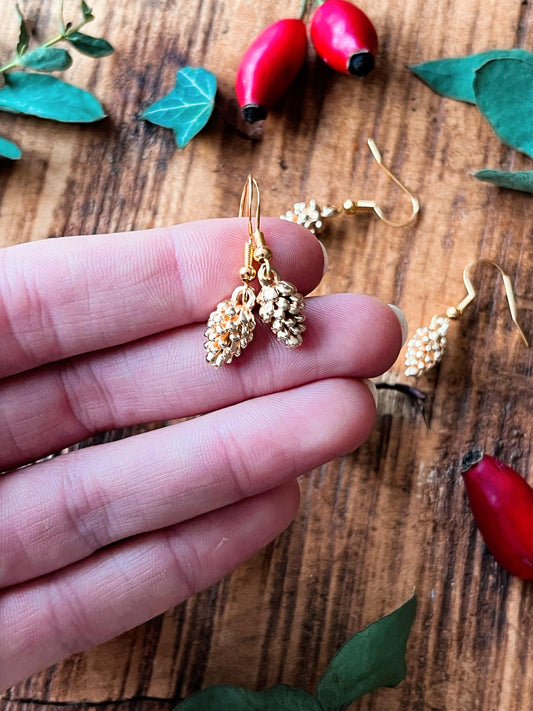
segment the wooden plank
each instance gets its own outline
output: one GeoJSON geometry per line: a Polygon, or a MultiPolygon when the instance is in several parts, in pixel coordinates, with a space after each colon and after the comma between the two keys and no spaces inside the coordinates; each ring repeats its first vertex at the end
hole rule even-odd
{"type": "MultiPolygon", "coordinates": [[[[21,162],[0,164],[0,242],[3,246],[52,236],[120,231],[235,214],[244,178],[251,169],[259,179],[266,213],[282,214],[299,198],[341,203],[345,198],[377,198],[397,216],[409,209],[367,153],[366,138],[374,137],[387,163],[421,199],[422,211],[418,222],[403,229],[389,228],[370,216],[338,217],[325,236],[331,266],[317,293],[346,290],[365,291],[402,306],[414,328],[463,298],[462,270],[467,263],[481,257],[498,260],[515,280],[521,321],[532,336],[533,260],[529,219],[531,196],[497,190],[470,177],[471,172],[484,167],[529,168],[527,159],[502,146],[474,107],[439,98],[407,71],[406,64],[500,47],[531,46],[533,23],[529,4],[513,0],[361,1],[378,26],[381,45],[376,71],[364,80],[334,75],[312,55],[289,95],[270,113],[260,141],[243,138],[231,87],[238,58],[252,37],[266,24],[298,9],[278,0],[266,3],[201,1],[94,3],[94,34],[104,33],[118,51],[102,61],[78,57],[65,78],[97,93],[110,117],[97,126],[61,126],[24,117],[2,115],[1,134],[18,142],[25,151],[21,162]],[[219,107],[207,129],[182,153],[176,149],[171,132],[138,121],[141,110],[172,87],[176,69],[184,64],[203,65],[219,76],[219,107]]],[[[481,268],[476,274],[481,296],[463,317],[451,326],[449,350],[438,373],[423,384],[431,400],[431,430],[401,394],[383,394],[377,426],[361,450],[302,477],[301,511],[291,528],[227,579],[162,616],[100,647],[62,662],[7,691],[0,703],[5,711],[87,702],[118,708],[160,709],[210,683],[236,683],[259,689],[281,681],[313,690],[331,655],[350,634],[403,602],[416,589],[420,603],[408,650],[408,678],[398,689],[380,691],[353,705],[359,711],[417,709],[529,711],[533,706],[533,662],[530,654],[532,587],[506,575],[485,551],[474,528],[456,466],[462,454],[475,444],[484,446],[531,478],[532,349],[526,350],[512,330],[497,275],[481,268]]],[[[57,2],[32,0],[24,5],[42,37],[51,36],[57,23],[57,2]]],[[[11,4],[0,4],[1,57],[16,43],[17,23],[11,4]]],[[[400,362],[384,377],[389,382],[402,379],[400,362]]],[[[67,13],[76,13],[76,3],[67,3],[67,13]]]]}

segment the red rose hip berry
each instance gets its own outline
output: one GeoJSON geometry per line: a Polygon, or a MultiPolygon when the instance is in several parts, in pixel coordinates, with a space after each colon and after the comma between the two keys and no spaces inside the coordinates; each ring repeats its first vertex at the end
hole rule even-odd
{"type": "Polygon", "coordinates": [[[376,31],[371,21],[362,10],[347,0],[325,0],[312,15],[310,30],[312,42],[319,56],[336,71],[361,77],[365,76],[373,69],[375,56],[378,48],[378,40],[376,31]]]}
{"type": "Polygon", "coordinates": [[[533,580],[533,489],[520,474],[507,465],[489,455],[484,455],[482,450],[476,450],[464,456],[461,469],[473,517],[488,549],[500,565],[512,574],[526,580],[533,580]]]}
{"type": "Polygon", "coordinates": [[[305,23],[299,19],[283,19],[272,24],[260,33],[244,53],[238,68],[235,87],[238,102],[241,108],[244,119],[250,124],[265,118],[268,110],[287,90],[297,75],[307,56],[307,37],[305,23]]]}

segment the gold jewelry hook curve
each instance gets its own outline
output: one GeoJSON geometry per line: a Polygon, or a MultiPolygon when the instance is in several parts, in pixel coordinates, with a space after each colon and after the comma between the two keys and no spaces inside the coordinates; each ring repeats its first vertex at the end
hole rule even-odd
{"type": "Polygon", "coordinates": [[[478,265],[484,263],[496,268],[501,274],[512,320],[526,346],[529,347],[529,343],[523,331],[518,322],[516,301],[511,278],[502,268],[501,266],[492,260],[482,258],[472,262],[465,267],[463,274],[463,279],[467,292],[467,296],[454,308],[458,315],[462,313],[466,307],[473,301],[476,295],[476,291],[470,276],[471,270],[478,265]]]}
{"type": "Polygon", "coordinates": [[[251,174],[249,174],[241,194],[239,209],[239,217],[248,216],[248,229],[250,237],[254,236],[254,232],[260,230],[260,193],[257,181],[251,174]],[[255,190],[256,202],[256,208],[255,215],[256,229],[253,228],[252,216],[254,195],[255,190]],[[246,211],[245,210],[245,205],[247,202],[246,211]]]}
{"type": "Polygon", "coordinates": [[[394,227],[402,227],[411,223],[419,213],[420,205],[419,201],[398,178],[394,175],[390,169],[383,164],[382,157],[373,139],[369,138],[367,141],[369,148],[377,164],[386,175],[391,180],[408,196],[411,202],[412,210],[410,217],[404,221],[396,221],[392,220],[385,215],[381,207],[372,201],[371,206],[378,218],[388,225],[394,227]]]}

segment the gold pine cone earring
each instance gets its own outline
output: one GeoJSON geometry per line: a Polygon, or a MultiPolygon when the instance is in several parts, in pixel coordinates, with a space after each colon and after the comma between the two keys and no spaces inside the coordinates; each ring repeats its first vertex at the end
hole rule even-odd
{"type": "Polygon", "coordinates": [[[396,184],[409,199],[411,206],[411,214],[405,220],[395,220],[388,216],[375,199],[346,199],[342,206],[336,205],[326,205],[320,206],[316,200],[312,199],[307,202],[298,202],[294,204],[292,209],[280,216],[282,219],[302,225],[311,232],[316,235],[323,233],[332,218],[342,214],[354,215],[363,212],[372,212],[385,224],[394,227],[404,227],[411,223],[419,213],[420,207],[419,201],[409,190],[392,172],[388,167],[384,165],[382,157],[373,139],[368,139],[367,144],[377,164],[390,180],[396,184]]]}
{"type": "Polygon", "coordinates": [[[230,298],[219,303],[215,311],[210,314],[207,324],[205,348],[207,362],[217,368],[229,363],[240,355],[253,339],[256,323],[253,311],[256,301],[260,305],[259,314],[262,321],[270,326],[275,336],[289,348],[295,348],[301,345],[303,341],[302,335],[305,330],[304,298],[293,284],[281,279],[278,272],[271,266],[272,251],[266,244],[264,235],[260,228],[260,194],[257,182],[250,174],[241,194],[239,218],[246,213],[248,217],[248,239],[244,247],[244,264],[238,273],[243,283],[235,289],[230,298]],[[258,298],[250,284],[257,277],[261,287],[258,298]],[[254,193],[256,197],[255,224],[252,218],[254,193]],[[254,262],[258,263],[259,267],[256,271],[254,262]]]}
{"type": "Polygon", "coordinates": [[[512,320],[527,348],[528,341],[517,320],[517,307],[510,276],[495,262],[485,259],[480,259],[471,263],[464,269],[463,278],[467,294],[459,304],[448,308],[445,315],[433,315],[429,326],[418,328],[413,337],[408,341],[405,359],[405,375],[418,378],[434,367],[441,361],[447,345],[447,333],[451,321],[459,318],[465,309],[476,297],[476,292],[470,276],[472,269],[480,263],[488,264],[497,269],[501,274],[512,320]]]}

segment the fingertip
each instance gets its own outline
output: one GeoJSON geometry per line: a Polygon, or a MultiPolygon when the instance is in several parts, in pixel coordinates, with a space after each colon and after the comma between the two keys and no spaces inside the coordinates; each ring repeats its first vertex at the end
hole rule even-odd
{"type": "Polygon", "coordinates": [[[264,217],[261,222],[262,229],[266,240],[273,252],[272,266],[280,272],[283,279],[295,283],[300,291],[308,293],[318,286],[327,268],[327,254],[323,245],[311,232],[301,225],[282,219],[264,217]]]}
{"type": "Polygon", "coordinates": [[[298,511],[300,503],[300,489],[297,479],[293,479],[279,487],[278,496],[283,502],[284,509],[286,514],[286,525],[282,528],[286,528],[292,521],[295,517],[298,511]]]}
{"type": "Polygon", "coordinates": [[[364,380],[362,382],[366,385],[372,396],[373,397],[376,409],[377,409],[378,403],[378,392],[375,384],[369,379],[363,379],[364,380]]]}
{"type": "Polygon", "coordinates": [[[323,242],[319,241],[319,244],[323,252],[324,258],[324,262],[323,267],[322,276],[325,276],[329,266],[329,256],[325,246],[323,242]]]}
{"type": "Polygon", "coordinates": [[[402,348],[405,343],[407,339],[409,330],[407,319],[403,311],[397,306],[393,304],[388,304],[395,314],[400,324],[402,336],[402,348]]]}
{"type": "MultiPolygon", "coordinates": [[[[239,548],[239,554],[243,560],[269,543],[284,531],[292,522],[297,514],[300,502],[300,490],[296,478],[292,478],[272,488],[229,505],[223,509],[219,509],[220,518],[221,522],[227,515],[231,515],[231,521],[240,520],[242,540],[247,543],[239,548]],[[250,546],[249,550],[245,551],[246,546],[250,546]]],[[[212,516],[213,512],[206,515],[212,516]]]]}
{"type": "Polygon", "coordinates": [[[401,349],[403,337],[401,324],[397,313],[379,298],[363,294],[346,293],[321,297],[317,297],[317,303],[323,304],[327,300],[332,300],[330,311],[336,313],[332,328],[340,334],[339,321],[346,341],[351,340],[350,347],[344,351],[349,353],[351,362],[355,365],[353,376],[367,378],[376,377],[390,368],[396,360],[401,349]]]}
{"type": "Polygon", "coordinates": [[[377,391],[374,384],[368,379],[349,379],[353,400],[352,411],[351,442],[347,452],[352,452],[361,446],[369,437],[374,427],[377,416],[377,391]]]}
{"type": "Polygon", "coordinates": [[[292,479],[262,495],[269,498],[269,505],[272,510],[272,517],[276,522],[276,526],[278,530],[274,535],[278,535],[288,527],[293,521],[298,511],[300,504],[300,487],[297,479],[292,479]]]}
{"type": "MultiPolygon", "coordinates": [[[[307,469],[354,451],[367,439],[374,426],[376,418],[376,405],[371,391],[362,378],[339,377],[317,381],[301,389],[301,393],[307,398],[304,407],[299,409],[307,413],[303,416],[301,430],[305,429],[308,449],[320,453],[317,460],[308,462],[307,469]]],[[[300,462],[304,461],[308,453],[303,448],[300,452],[300,462]]]]}

